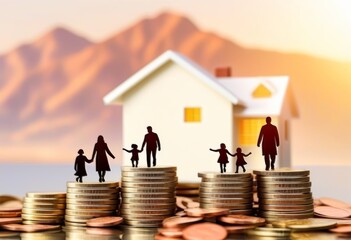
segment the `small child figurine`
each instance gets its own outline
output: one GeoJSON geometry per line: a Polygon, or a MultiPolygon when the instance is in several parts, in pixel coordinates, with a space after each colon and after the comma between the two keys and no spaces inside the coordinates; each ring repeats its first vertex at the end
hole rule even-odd
{"type": "Polygon", "coordinates": [[[138,167],[138,163],[139,159],[138,153],[142,152],[142,150],[138,150],[138,146],[137,144],[133,144],[131,145],[132,149],[130,150],[126,150],[128,149],[123,148],[123,150],[129,153],[132,153],[131,162],[132,160],[132,166],[134,167],[138,167]],[[134,166],[134,162],[135,160],[135,164],[134,166]]]}
{"type": "Polygon", "coordinates": [[[78,176],[76,179],[77,182],[83,182],[82,178],[83,176],[87,176],[87,173],[85,167],[85,162],[90,163],[93,161],[88,160],[86,156],[84,154],[83,156],[84,152],[82,149],[79,149],[78,154],[79,154],[76,158],[74,168],[76,172],[75,175],[78,176]]]}
{"type": "Polygon", "coordinates": [[[218,161],[216,162],[220,163],[220,167],[221,173],[226,172],[226,165],[229,161],[228,162],[228,158],[227,154],[234,156],[226,149],[226,145],[223,143],[220,144],[220,149],[216,149],[216,150],[210,148],[210,151],[217,152],[219,152],[220,155],[218,161]]]}
{"type": "Polygon", "coordinates": [[[237,147],[236,152],[233,156],[233,157],[237,156],[236,165],[236,172],[234,173],[238,173],[239,167],[240,165],[243,169],[243,172],[246,172],[246,170],[244,166],[245,165],[248,163],[244,160],[244,157],[246,157],[252,154],[251,153],[251,152],[247,154],[242,153],[242,149],[237,147]]]}

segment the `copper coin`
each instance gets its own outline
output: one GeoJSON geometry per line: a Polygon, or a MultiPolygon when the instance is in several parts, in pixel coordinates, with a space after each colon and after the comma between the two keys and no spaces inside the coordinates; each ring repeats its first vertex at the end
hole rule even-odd
{"type": "Polygon", "coordinates": [[[327,206],[318,206],[314,208],[314,212],[317,214],[332,218],[346,218],[350,216],[350,213],[346,210],[344,209],[327,206]]]}
{"type": "Polygon", "coordinates": [[[122,232],[120,230],[108,228],[100,228],[88,227],[90,228],[86,228],[86,233],[89,234],[95,235],[108,236],[117,236],[122,234],[122,232]]]}
{"type": "Polygon", "coordinates": [[[22,208],[18,207],[0,207],[0,212],[21,212],[22,210],[22,208]]]}
{"type": "Polygon", "coordinates": [[[0,218],[8,218],[17,217],[21,216],[21,212],[0,212],[0,218]]]}
{"type": "Polygon", "coordinates": [[[344,226],[339,226],[335,228],[331,229],[328,230],[335,233],[351,233],[351,225],[346,225],[344,226]]]}
{"type": "Polygon", "coordinates": [[[313,199],[313,202],[314,206],[319,206],[323,205],[321,201],[319,200],[321,199],[313,199]]]}
{"type": "Polygon", "coordinates": [[[154,238],[156,240],[181,240],[184,238],[175,237],[171,237],[165,236],[159,233],[155,235],[154,238]]]}
{"type": "Polygon", "coordinates": [[[222,240],[226,238],[227,234],[227,230],[222,226],[217,224],[206,222],[204,223],[200,223],[196,224],[186,227],[183,231],[183,238],[187,240],[222,240]]]}
{"type": "Polygon", "coordinates": [[[10,231],[27,232],[33,232],[46,231],[59,229],[61,228],[60,225],[45,225],[37,224],[31,225],[13,224],[5,224],[7,225],[2,225],[2,228],[10,231]]]}
{"type": "Polygon", "coordinates": [[[9,224],[20,223],[22,222],[22,218],[18,217],[20,218],[0,218],[0,225],[9,224]]]}
{"type": "Polygon", "coordinates": [[[237,226],[224,226],[224,227],[227,231],[229,233],[236,233],[244,231],[244,230],[256,228],[256,225],[241,225],[237,226]]]}
{"type": "Polygon", "coordinates": [[[176,199],[176,204],[178,208],[184,209],[188,208],[188,204],[192,202],[193,202],[193,200],[189,198],[185,197],[177,196],[176,199]]]}
{"type": "Polygon", "coordinates": [[[162,223],[164,228],[172,228],[179,227],[190,224],[191,223],[198,222],[204,219],[201,217],[184,217],[174,216],[172,217],[171,217],[164,219],[162,223]]]}
{"type": "Polygon", "coordinates": [[[183,231],[182,233],[183,228],[177,227],[173,228],[160,228],[158,229],[158,233],[159,233],[164,236],[169,237],[182,237],[183,233],[183,231]]]}
{"type": "Polygon", "coordinates": [[[174,214],[177,216],[181,216],[180,217],[186,216],[188,215],[184,212],[186,211],[180,211],[174,214]]]}
{"type": "Polygon", "coordinates": [[[335,199],[331,198],[323,197],[318,200],[323,204],[321,205],[333,206],[331,207],[342,208],[350,208],[351,206],[351,204],[335,199]]]}
{"type": "Polygon", "coordinates": [[[229,214],[229,209],[219,208],[210,208],[206,209],[202,208],[191,208],[189,209],[185,209],[185,211],[188,216],[195,217],[204,217],[206,218],[220,216],[224,215],[229,214]]]}
{"type": "Polygon", "coordinates": [[[265,224],[265,219],[263,218],[251,216],[241,215],[234,215],[230,214],[232,215],[227,215],[219,217],[218,220],[224,223],[233,224],[247,225],[249,224],[258,225],[265,224]]]}
{"type": "Polygon", "coordinates": [[[106,217],[102,217],[90,219],[87,221],[86,222],[87,226],[94,227],[106,227],[115,226],[119,224],[123,221],[123,219],[122,217],[112,216],[108,216],[106,217]]]}

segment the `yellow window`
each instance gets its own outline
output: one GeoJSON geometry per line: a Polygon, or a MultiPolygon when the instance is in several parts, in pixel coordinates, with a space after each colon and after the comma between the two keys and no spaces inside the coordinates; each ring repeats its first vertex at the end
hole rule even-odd
{"type": "Polygon", "coordinates": [[[265,85],[261,84],[252,92],[252,96],[255,98],[267,98],[271,97],[272,93],[265,85]]]}
{"type": "Polygon", "coordinates": [[[184,122],[201,122],[201,108],[199,107],[185,107],[184,110],[184,122]]]}
{"type": "Polygon", "coordinates": [[[244,119],[239,119],[239,127],[238,131],[239,135],[239,145],[256,145],[259,135],[262,126],[266,124],[266,119],[264,118],[242,118],[244,119]]]}

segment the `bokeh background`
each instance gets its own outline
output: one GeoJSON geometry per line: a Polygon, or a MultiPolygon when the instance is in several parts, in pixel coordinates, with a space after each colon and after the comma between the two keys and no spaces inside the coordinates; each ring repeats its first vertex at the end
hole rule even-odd
{"type": "MultiPolygon", "coordinates": [[[[72,180],[74,159],[79,148],[83,148],[89,158],[98,135],[102,134],[117,159],[111,161],[114,170],[107,177],[118,181],[121,158],[121,108],[117,106],[104,106],[102,100],[103,96],[144,65],[168,49],[179,51],[211,72],[218,66],[231,66],[233,76],[289,75],[300,116],[292,121],[292,163],[294,167],[311,169],[315,196],[332,196],[351,201],[350,188],[347,184],[350,177],[351,129],[349,122],[351,118],[351,31],[351,2],[347,0],[293,0],[289,1],[271,0],[175,0],[67,0],[55,1],[33,0],[0,0],[0,193],[22,195],[27,191],[40,190],[65,190],[65,180],[72,180]]],[[[94,166],[89,165],[89,179],[95,180],[94,166]]]]}

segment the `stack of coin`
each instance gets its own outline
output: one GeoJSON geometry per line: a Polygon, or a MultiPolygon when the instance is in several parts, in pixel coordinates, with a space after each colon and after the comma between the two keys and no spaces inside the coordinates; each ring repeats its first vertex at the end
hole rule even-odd
{"type": "Polygon", "coordinates": [[[119,205],[119,182],[89,183],[67,182],[67,194],[66,207],[65,224],[67,226],[86,226],[86,221],[93,218],[107,216],[111,216],[116,215],[116,211],[119,205]]]}
{"type": "Polygon", "coordinates": [[[23,224],[61,224],[64,218],[65,210],[66,193],[27,193],[23,204],[22,212],[22,216],[23,224]]]}
{"type": "Polygon", "coordinates": [[[200,183],[181,182],[182,183],[178,183],[176,187],[176,196],[186,197],[191,199],[194,201],[198,201],[199,199],[199,189],[200,183]]]}
{"type": "Polygon", "coordinates": [[[254,171],[257,179],[257,187],[259,202],[259,206],[258,215],[265,218],[268,221],[272,221],[286,219],[301,219],[313,217],[313,202],[311,190],[311,184],[308,170],[279,169],[274,171],[254,171]]]}
{"type": "Polygon", "coordinates": [[[200,186],[200,208],[223,208],[230,209],[230,213],[235,214],[241,214],[248,215],[252,214],[253,194],[253,178],[251,173],[224,173],[204,172],[197,175],[202,178],[200,186]]]}
{"type": "Polygon", "coordinates": [[[173,215],[175,212],[176,206],[175,189],[177,184],[176,167],[160,167],[144,168],[122,167],[122,190],[121,188],[122,194],[121,215],[124,219],[125,224],[136,227],[156,227],[162,224],[163,219],[173,215]]]}

